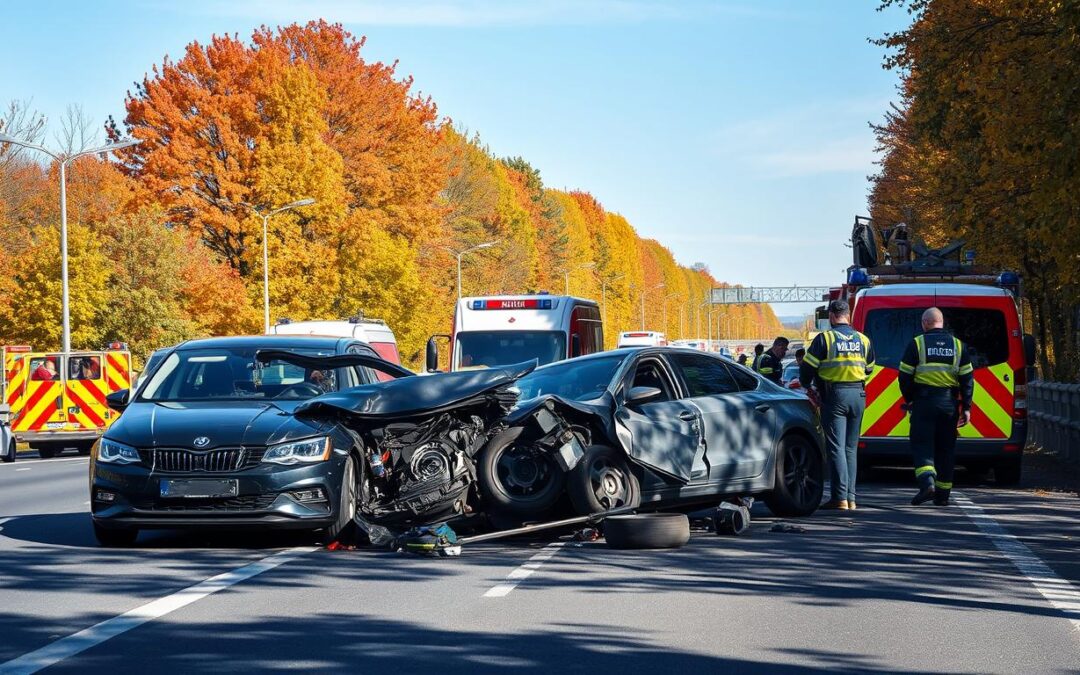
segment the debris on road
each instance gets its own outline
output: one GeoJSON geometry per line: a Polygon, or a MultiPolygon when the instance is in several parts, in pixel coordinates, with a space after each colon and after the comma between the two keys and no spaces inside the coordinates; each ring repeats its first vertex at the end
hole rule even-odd
{"type": "Polygon", "coordinates": [[[792,533],[805,533],[807,530],[803,527],[781,522],[777,522],[770,528],[769,532],[792,533]]]}
{"type": "Polygon", "coordinates": [[[751,517],[747,506],[724,502],[716,508],[713,521],[715,535],[741,535],[750,529],[751,517]]]}

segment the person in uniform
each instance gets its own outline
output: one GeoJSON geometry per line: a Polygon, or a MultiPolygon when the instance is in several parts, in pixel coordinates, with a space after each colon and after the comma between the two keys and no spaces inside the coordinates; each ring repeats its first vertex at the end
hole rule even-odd
{"type": "Polygon", "coordinates": [[[753,359],[751,365],[751,369],[757,372],[759,367],[759,361],[764,351],[764,344],[759,343],[754,346],[754,354],[753,359]]]}
{"type": "Polygon", "coordinates": [[[834,300],[827,306],[831,329],[815,336],[804,357],[800,370],[800,381],[808,391],[814,391],[821,404],[821,422],[825,433],[830,465],[831,499],[822,508],[849,510],[856,508],[857,447],[866,400],[864,384],[874,365],[874,354],[870,339],[850,326],[850,307],[844,300],[834,300]]]}
{"type": "Polygon", "coordinates": [[[970,422],[974,386],[973,369],[968,350],[959,339],[944,330],[943,313],[933,306],[922,314],[923,334],[915,337],[907,346],[899,366],[899,382],[901,393],[910,412],[910,443],[919,490],[910,503],[918,505],[933,499],[935,505],[948,505],[954,473],[957,429],[970,422]]]}
{"type": "Polygon", "coordinates": [[[763,353],[758,359],[756,370],[764,377],[777,384],[781,384],[781,378],[783,370],[782,360],[787,352],[789,341],[787,338],[781,336],[776,338],[771,348],[763,353]]]}

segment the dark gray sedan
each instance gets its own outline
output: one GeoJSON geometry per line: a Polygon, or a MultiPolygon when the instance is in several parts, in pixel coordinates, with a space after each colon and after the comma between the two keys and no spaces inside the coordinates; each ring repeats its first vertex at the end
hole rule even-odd
{"type": "MultiPolygon", "coordinates": [[[[821,500],[826,468],[822,433],[816,410],[805,396],[778,386],[725,359],[690,349],[642,348],[599,353],[544,366],[517,381],[521,406],[535,406],[536,399],[550,399],[569,421],[577,420],[590,438],[585,454],[566,478],[566,490],[577,511],[587,513],[642,503],[665,504],[715,503],[720,498],[739,495],[761,496],[775,515],[805,517],[816,510],[821,500]]],[[[512,493],[512,472],[495,471],[486,478],[512,493]]]]}

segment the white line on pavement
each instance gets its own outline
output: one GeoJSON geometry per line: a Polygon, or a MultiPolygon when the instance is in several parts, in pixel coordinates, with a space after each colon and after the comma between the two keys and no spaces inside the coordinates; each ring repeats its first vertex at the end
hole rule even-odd
{"type": "Polygon", "coordinates": [[[522,565],[511,572],[506,578],[504,583],[494,586],[485,593],[483,597],[505,597],[522,581],[533,574],[542,564],[554,556],[564,546],[566,542],[556,542],[546,546],[522,565]]]}
{"type": "Polygon", "coordinates": [[[972,519],[981,532],[989,538],[995,546],[1021,573],[1046,600],[1071,620],[1075,630],[1080,631],[1080,592],[1066,580],[1060,577],[1047,565],[1032,552],[1030,548],[1009,532],[982,509],[967,497],[953,492],[955,501],[971,520],[972,519]]]}
{"type": "Polygon", "coordinates": [[[61,458],[45,459],[25,460],[17,461],[17,463],[7,466],[18,466],[28,464],[33,464],[45,462],[51,464],[56,464],[79,461],[88,461],[88,457],[74,457],[70,458],[61,458]]]}
{"type": "Polygon", "coordinates": [[[17,472],[29,471],[32,469],[28,467],[26,468],[18,468],[14,470],[17,472]]]}
{"type": "Polygon", "coordinates": [[[131,610],[125,613],[58,640],[46,646],[0,665],[0,675],[34,673],[144,624],[197,601],[205,597],[291,561],[318,548],[311,546],[285,550],[239,568],[207,579],[197,584],[131,610]]]}

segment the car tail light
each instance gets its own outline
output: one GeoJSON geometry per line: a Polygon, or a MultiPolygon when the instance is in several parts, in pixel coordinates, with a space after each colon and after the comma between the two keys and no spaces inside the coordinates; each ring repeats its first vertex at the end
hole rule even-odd
{"type": "Polygon", "coordinates": [[[866,449],[867,445],[866,442],[861,441],[857,443],[857,449],[866,449]]]}
{"type": "Polygon", "coordinates": [[[1006,444],[1003,448],[1003,452],[1018,452],[1022,449],[1019,444],[1006,444]]]}
{"type": "Polygon", "coordinates": [[[1022,368],[1014,371],[1014,380],[1015,384],[1014,391],[1014,406],[1013,415],[1014,419],[1027,419],[1026,382],[1026,369],[1022,368]]]}

